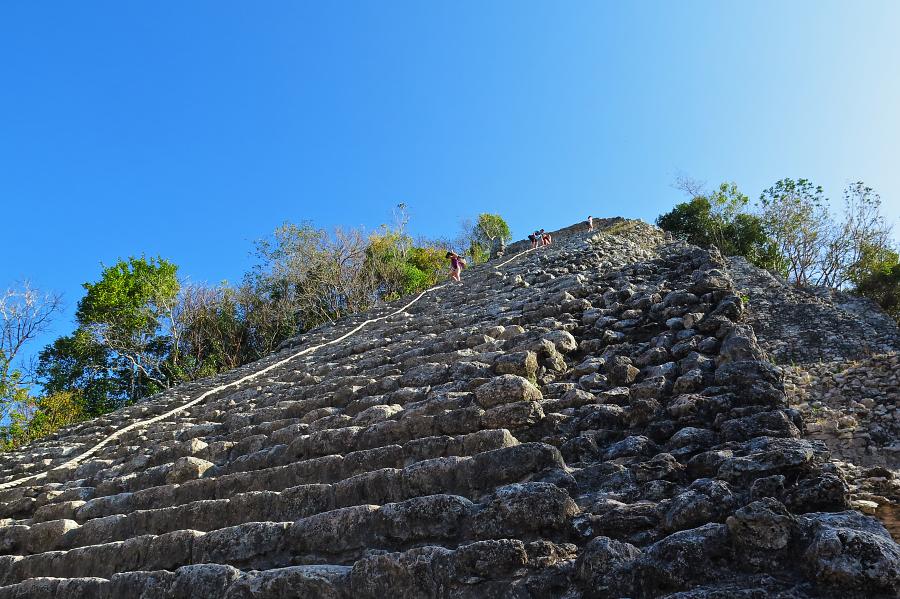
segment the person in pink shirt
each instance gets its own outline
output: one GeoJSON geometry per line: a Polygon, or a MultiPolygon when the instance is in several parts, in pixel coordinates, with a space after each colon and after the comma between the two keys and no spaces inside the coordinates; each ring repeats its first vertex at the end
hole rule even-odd
{"type": "Polygon", "coordinates": [[[450,262],[450,278],[457,282],[461,282],[460,274],[462,270],[466,265],[465,260],[453,251],[447,251],[446,257],[450,262]]]}

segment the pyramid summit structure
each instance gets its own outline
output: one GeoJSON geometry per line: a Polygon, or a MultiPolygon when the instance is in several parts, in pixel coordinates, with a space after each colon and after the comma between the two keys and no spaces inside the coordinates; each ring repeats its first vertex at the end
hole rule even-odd
{"type": "Polygon", "coordinates": [[[900,404],[896,369],[900,332],[873,305],[842,295],[799,290],[745,262],[676,240],[645,222],[597,218],[592,233],[581,223],[553,233],[553,245],[531,249],[527,240],[509,245],[502,257],[464,271],[462,285],[451,282],[308,332],[285,343],[276,354],[222,375],[186,384],[0,456],[0,598],[403,598],[898,597],[900,590],[900,404]]]}

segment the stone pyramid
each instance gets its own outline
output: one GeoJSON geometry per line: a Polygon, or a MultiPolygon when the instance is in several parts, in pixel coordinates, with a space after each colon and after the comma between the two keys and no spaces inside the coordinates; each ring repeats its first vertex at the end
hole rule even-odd
{"type": "Polygon", "coordinates": [[[529,251],[527,241],[510,245],[503,257],[465,271],[463,285],[449,283],[310,332],[285,344],[277,354],[224,375],[194,382],[0,456],[0,598],[178,598],[659,597],[897,597],[900,592],[900,548],[878,519],[857,510],[859,478],[882,481],[882,498],[898,486],[892,470],[848,471],[822,441],[805,438],[804,413],[789,406],[782,372],[764,350],[801,340],[775,339],[779,329],[770,325],[758,341],[752,323],[761,326],[734,280],[754,274],[712,252],[677,241],[639,220],[607,219],[592,233],[581,224],[554,233],[554,245],[529,251]]]}

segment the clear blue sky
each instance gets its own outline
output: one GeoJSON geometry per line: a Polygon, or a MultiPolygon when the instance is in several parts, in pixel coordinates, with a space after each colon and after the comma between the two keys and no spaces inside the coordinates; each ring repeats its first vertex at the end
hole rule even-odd
{"type": "Polygon", "coordinates": [[[734,179],[751,198],[780,177],[809,177],[837,198],[846,183],[860,178],[881,192],[892,222],[900,220],[900,169],[896,163],[900,125],[899,45],[900,3],[894,2],[355,2],[4,2],[0,8],[0,195],[3,235],[0,288],[27,277],[41,287],[63,292],[68,307],[52,334],[68,333],[82,282],[96,279],[101,265],[129,255],[161,255],[179,264],[183,275],[197,281],[236,280],[249,267],[251,242],[284,221],[310,219],[324,228],[342,224],[376,227],[399,201],[410,205],[413,233],[436,235],[456,232],[459,218],[485,211],[502,213],[520,237],[531,227],[557,228],[588,216],[620,215],[651,220],[682,198],[669,185],[680,171],[711,182],[734,179]]]}

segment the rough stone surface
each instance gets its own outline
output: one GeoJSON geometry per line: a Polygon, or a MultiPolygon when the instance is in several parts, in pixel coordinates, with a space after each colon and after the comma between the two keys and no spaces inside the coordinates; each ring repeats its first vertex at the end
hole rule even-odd
{"type": "MultiPolygon", "coordinates": [[[[0,491],[0,597],[366,598],[724,597],[896,597],[900,592],[900,551],[889,533],[897,530],[900,480],[891,461],[898,438],[896,328],[851,297],[789,288],[766,272],[671,239],[652,226],[622,219],[597,220],[592,234],[581,223],[554,233],[554,243],[504,263],[494,261],[467,269],[463,285],[447,285],[393,316],[408,299],[310,331],[285,343],[277,354],[220,376],[191,383],[0,456],[0,482],[50,470],[47,478],[0,491]],[[114,431],[182,405],[207,390],[268,367],[306,348],[337,338],[367,319],[383,317],[345,340],[290,359],[247,384],[228,387],[174,417],[130,430],[73,467],[62,465],[114,431]]],[[[506,246],[504,261],[529,247],[527,240],[506,246]]]]}

